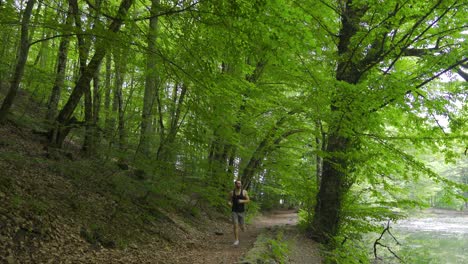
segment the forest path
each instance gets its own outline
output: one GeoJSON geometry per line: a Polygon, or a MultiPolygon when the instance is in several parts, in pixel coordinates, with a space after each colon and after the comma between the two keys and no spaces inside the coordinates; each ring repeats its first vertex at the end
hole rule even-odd
{"type": "Polygon", "coordinates": [[[240,232],[240,242],[239,246],[232,246],[234,240],[233,235],[232,227],[226,227],[221,232],[224,234],[220,235],[214,234],[214,229],[212,235],[191,250],[186,252],[182,252],[177,259],[174,259],[174,263],[225,264],[241,263],[241,258],[253,247],[258,235],[266,229],[270,229],[277,226],[287,227],[287,232],[284,239],[293,239],[292,247],[288,263],[320,263],[320,258],[318,254],[318,246],[312,241],[304,237],[298,233],[295,227],[298,217],[296,212],[292,210],[277,210],[270,213],[255,218],[252,224],[247,225],[246,232],[240,232]]]}

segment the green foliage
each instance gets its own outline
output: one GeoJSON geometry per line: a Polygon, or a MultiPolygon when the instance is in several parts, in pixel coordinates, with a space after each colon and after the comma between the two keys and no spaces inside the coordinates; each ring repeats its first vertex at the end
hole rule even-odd
{"type": "MultiPolygon", "coordinates": [[[[85,140],[86,127],[97,129],[95,152],[85,154],[96,160],[44,162],[53,171],[67,178],[76,186],[102,193],[103,200],[118,204],[108,207],[113,222],[150,222],[163,217],[158,208],[185,211],[187,216],[198,217],[209,207],[222,212],[228,212],[225,194],[230,190],[233,178],[241,177],[251,182],[252,203],[248,205],[250,217],[260,211],[279,207],[300,208],[300,225],[311,226],[320,180],[317,176],[321,160],[344,179],[338,195],[341,217],[329,221],[340,223],[337,241],[348,239],[358,241],[362,233],[376,231],[376,222],[402,218],[401,209],[434,206],[461,209],[468,196],[466,161],[460,154],[466,151],[467,127],[466,82],[460,81],[455,72],[466,68],[466,7],[458,1],[440,1],[428,3],[413,1],[353,1],[352,5],[340,1],[206,1],[160,1],[154,51],[149,49],[149,1],[135,1],[119,33],[106,30],[121,1],[101,1],[100,11],[80,0],[78,14],[81,19],[81,28],[65,25],[68,1],[39,1],[31,19],[31,48],[22,85],[29,99],[16,101],[10,118],[16,125],[38,131],[46,131],[51,125],[44,120],[45,105],[49,100],[56,75],[57,53],[60,41],[68,35],[70,42],[65,79],[59,104],[59,110],[66,104],[80,74],[80,51],[89,50],[88,62],[97,50],[97,43],[104,42],[108,56],[92,84],[98,84],[98,89],[90,91],[93,103],[93,124],[84,124],[87,108],[82,99],[73,112],[78,121],[63,147],[78,150],[85,140]],[[147,140],[150,147],[148,153],[139,153],[144,101],[151,102],[151,134],[147,140]],[[155,77],[156,85],[148,99],[145,90],[149,77],[155,77]],[[349,142],[328,150],[336,138],[349,142]],[[452,163],[444,170],[440,169],[442,161],[452,163]],[[122,83],[122,95],[117,93],[118,82],[122,83]],[[155,58],[153,68],[148,69],[150,58],[155,58]],[[128,169],[116,168],[114,162],[128,169]],[[84,39],[85,45],[81,45],[78,36],[84,39]]],[[[0,4],[0,89],[3,94],[13,68],[20,32],[19,28],[22,6],[14,0],[0,4]]],[[[89,211],[97,210],[78,193],[63,197],[80,217],[90,219],[89,211]]],[[[103,225],[87,226],[85,237],[93,243],[115,233],[114,240],[120,239],[117,231],[103,225]]],[[[16,168],[22,168],[22,163],[41,164],[42,158],[22,156],[2,150],[0,157],[16,168]]],[[[354,243],[345,242],[340,251],[332,251],[331,258],[341,262],[354,243]]],[[[49,208],[40,201],[17,199],[16,204],[28,203],[39,213],[49,208]]],[[[2,175],[0,188],[6,189],[13,184],[2,175]]],[[[354,258],[365,262],[361,250],[356,250],[354,258]]],[[[0,137],[0,147],[10,143],[0,137]]]]}
{"type": "Polygon", "coordinates": [[[366,263],[370,263],[368,252],[365,244],[360,241],[360,239],[350,238],[345,238],[340,236],[335,238],[337,241],[334,243],[338,243],[336,247],[331,251],[330,251],[325,248],[322,250],[325,259],[325,263],[350,264],[366,263]]]}
{"type": "Polygon", "coordinates": [[[246,222],[248,223],[252,223],[255,217],[256,217],[260,214],[261,210],[259,203],[255,202],[256,201],[252,201],[248,203],[246,211],[246,222]]]}
{"type": "Polygon", "coordinates": [[[284,231],[281,229],[265,232],[259,235],[256,240],[253,247],[242,259],[243,262],[254,263],[288,263],[288,255],[290,251],[290,247],[287,242],[284,238],[284,231]]]}
{"type": "Polygon", "coordinates": [[[287,243],[283,241],[283,232],[279,231],[274,239],[271,239],[267,240],[267,244],[270,250],[270,252],[266,257],[272,258],[272,259],[276,261],[276,263],[287,263],[287,256],[289,252],[288,244],[287,243]]]}
{"type": "Polygon", "coordinates": [[[434,206],[439,208],[456,209],[454,210],[463,209],[465,203],[462,199],[457,199],[455,195],[451,192],[447,190],[442,190],[435,195],[435,200],[434,206]]]}

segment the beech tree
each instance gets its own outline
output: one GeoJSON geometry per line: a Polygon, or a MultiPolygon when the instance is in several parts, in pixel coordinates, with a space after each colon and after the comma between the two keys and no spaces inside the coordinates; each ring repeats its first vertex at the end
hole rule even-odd
{"type": "Polygon", "coordinates": [[[466,11],[466,6],[458,1],[445,1],[441,0],[431,4],[402,1],[387,1],[383,3],[371,3],[359,1],[341,1],[334,5],[329,5],[340,19],[339,31],[335,33],[336,47],[336,60],[335,81],[330,83],[332,91],[330,109],[330,118],[327,122],[328,129],[327,134],[326,151],[315,213],[311,229],[311,235],[321,242],[326,242],[338,234],[343,215],[343,204],[345,196],[355,182],[355,171],[365,163],[365,155],[362,142],[367,140],[364,135],[375,133],[386,123],[378,117],[385,108],[420,111],[419,107],[432,107],[428,102],[418,106],[414,101],[420,97],[425,98],[426,86],[445,73],[449,72],[466,62],[467,58],[458,56],[463,48],[463,38],[454,38],[455,35],[462,36],[464,26],[459,23],[461,17],[466,11]],[[408,62],[414,67],[410,72],[403,65],[408,62]]]}

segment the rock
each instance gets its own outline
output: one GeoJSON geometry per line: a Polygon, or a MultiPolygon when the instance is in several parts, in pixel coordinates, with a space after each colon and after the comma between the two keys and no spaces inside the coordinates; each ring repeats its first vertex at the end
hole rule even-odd
{"type": "Polygon", "coordinates": [[[215,231],[215,234],[220,236],[223,235],[224,235],[224,233],[219,231],[215,231]]]}

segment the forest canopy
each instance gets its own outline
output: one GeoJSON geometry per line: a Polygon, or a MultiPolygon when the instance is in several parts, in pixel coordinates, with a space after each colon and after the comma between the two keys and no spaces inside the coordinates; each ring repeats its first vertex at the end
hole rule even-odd
{"type": "Polygon", "coordinates": [[[371,222],[402,218],[399,209],[420,206],[466,207],[468,193],[467,150],[468,12],[468,2],[458,0],[417,1],[409,0],[270,1],[160,0],[85,0],[5,0],[0,2],[0,124],[16,119],[21,113],[15,112],[15,98],[23,91],[46,108],[43,117],[29,121],[46,136],[50,148],[64,148],[78,143],[84,156],[113,158],[142,170],[149,185],[162,181],[164,186],[181,186],[182,193],[191,184],[216,206],[221,206],[234,179],[239,178],[263,208],[278,206],[280,200],[301,208],[307,232],[315,240],[335,248],[354,235],[375,229],[371,222]]]}

